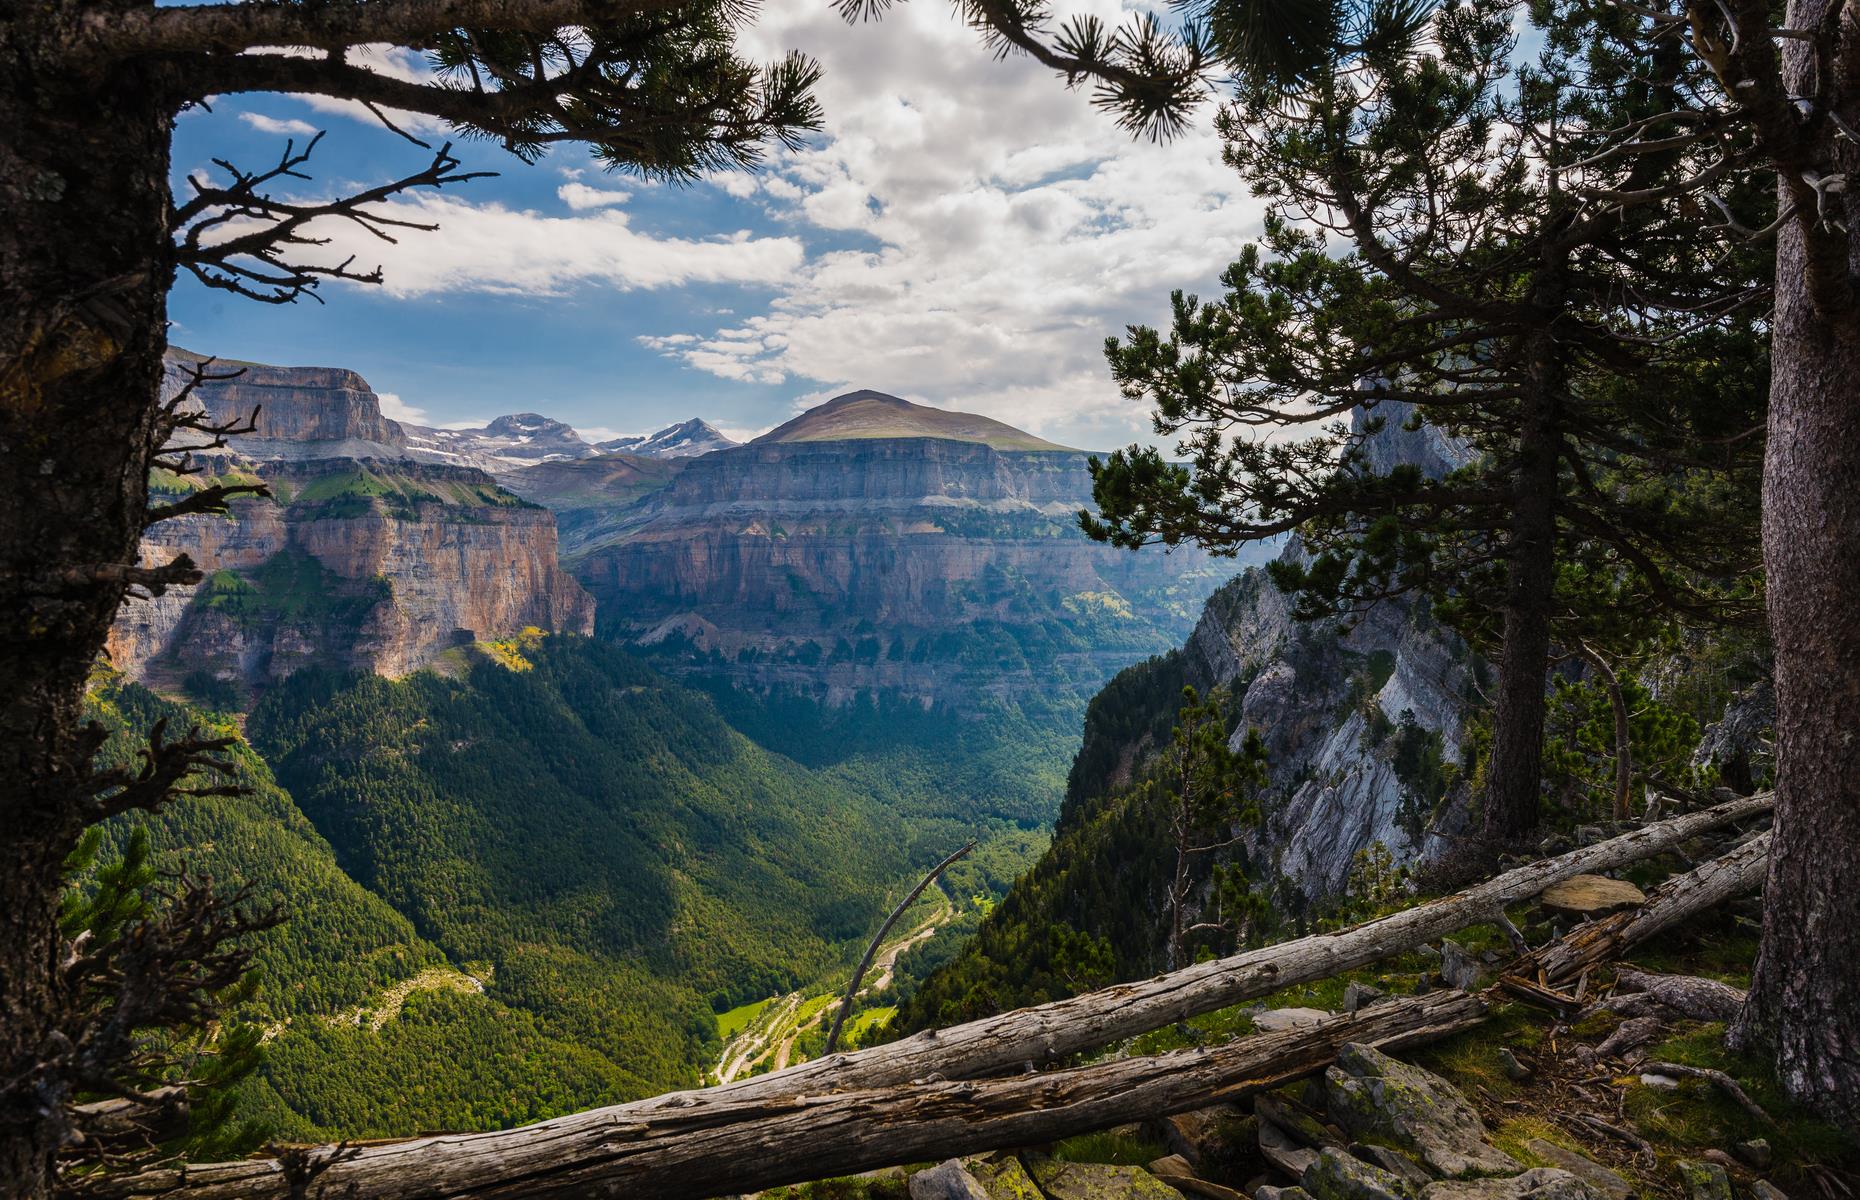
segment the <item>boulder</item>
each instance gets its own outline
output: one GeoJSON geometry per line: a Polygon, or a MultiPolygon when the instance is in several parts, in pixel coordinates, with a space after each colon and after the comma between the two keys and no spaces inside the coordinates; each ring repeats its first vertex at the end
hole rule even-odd
{"type": "Polygon", "coordinates": [[[1353,1015],[1363,1008],[1375,1003],[1385,997],[1383,989],[1359,982],[1351,982],[1346,988],[1343,1000],[1344,1011],[1353,1015]]]}
{"type": "Polygon", "coordinates": [[[1760,1171],[1768,1169],[1773,1159],[1773,1154],[1771,1146],[1767,1139],[1759,1137],[1746,1141],[1736,1143],[1733,1148],[1736,1156],[1753,1169],[1760,1171]]]}
{"type": "Polygon", "coordinates": [[[909,1178],[908,1187],[911,1200],[993,1200],[982,1184],[955,1159],[950,1159],[936,1166],[916,1173],[909,1178]]]}
{"type": "Polygon", "coordinates": [[[1691,1160],[1680,1160],[1677,1165],[1680,1181],[1684,1186],[1691,1200],[1735,1200],[1728,1174],[1720,1164],[1691,1160]]]}
{"type": "Polygon", "coordinates": [[[1442,952],[1441,976],[1451,986],[1464,991],[1478,990],[1486,981],[1488,973],[1479,960],[1463,947],[1450,939],[1443,939],[1441,948],[1442,952]]]}
{"type": "Polygon", "coordinates": [[[1642,904],[1647,899],[1643,891],[1630,882],[1597,875],[1577,875],[1547,887],[1540,896],[1540,904],[1549,911],[1582,918],[1598,916],[1642,904]]]}
{"type": "Polygon", "coordinates": [[[1235,1141],[1245,1138],[1244,1116],[1236,1106],[1218,1105],[1176,1114],[1148,1123],[1144,1130],[1145,1135],[1161,1142],[1173,1154],[1182,1156],[1193,1169],[1205,1170],[1212,1164],[1231,1159],[1235,1141]]]}
{"type": "Polygon", "coordinates": [[[1180,1200],[1179,1193],[1141,1168],[1119,1165],[1041,1160],[1029,1164],[1033,1179],[1048,1200],[1180,1200]]]}
{"type": "Polygon", "coordinates": [[[1254,1200],[1314,1200],[1302,1186],[1281,1187],[1269,1185],[1261,1185],[1254,1193],[1254,1200]]]}
{"type": "Polygon", "coordinates": [[[1523,1064],[1509,1048],[1501,1047],[1497,1053],[1501,1068],[1509,1079],[1516,1081],[1522,1081],[1529,1078],[1532,1073],[1530,1069],[1523,1064]]]}
{"type": "Polygon", "coordinates": [[[1526,1148],[1534,1155],[1555,1167],[1568,1172],[1611,1200],[1625,1200],[1635,1194],[1636,1188],[1619,1174],[1577,1152],[1539,1138],[1533,1138],[1526,1143],[1526,1148]]]}
{"type": "Polygon", "coordinates": [[[1422,1200],[1601,1200],[1602,1194],[1594,1190],[1569,1172],[1553,1168],[1537,1168],[1509,1177],[1462,1181],[1444,1181],[1431,1184],[1422,1192],[1422,1200]]]}
{"type": "Polygon", "coordinates": [[[1417,1189],[1433,1181],[1433,1176],[1405,1155],[1388,1147],[1367,1143],[1355,1143],[1349,1147],[1350,1154],[1390,1172],[1417,1189]]]}
{"type": "Polygon", "coordinates": [[[1354,1137],[1390,1144],[1408,1151],[1437,1175],[1460,1177],[1516,1173],[1525,1169],[1514,1159],[1486,1142],[1483,1122],[1460,1092],[1445,1080],[1421,1068],[1403,1063],[1368,1045],[1353,1043],[1346,1045],[1325,1075],[1331,1117],[1354,1137]]]}
{"type": "Polygon", "coordinates": [[[1788,1200],[1787,1194],[1768,1181],[1762,1179],[1758,1179],[1749,1184],[1747,1189],[1753,1200],[1788,1200]]]}
{"type": "Polygon", "coordinates": [[[1258,1125],[1258,1143],[1261,1156],[1270,1164],[1294,1178],[1300,1178],[1317,1156],[1317,1152],[1301,1144],[1292,1136],[1270,1121],[1261,1120],[1258,1125]]]}
{"type": "Polygon", "coordinates": [[[964,1160],[962,1165],[982,1186],[992,1200],[1043,1200],[1041,1193],[1018,1158],[1012,1153],[1004,1152],[986,1156],[964,1160]]]}
{"type": "Polygon", "coordinates": [[[1302,1187],[1316,1200],[1412,1200],[1412,1190],[1400,1177],[1337,1149],[1327,1149],[1303,1172],[1302,1187]]]}

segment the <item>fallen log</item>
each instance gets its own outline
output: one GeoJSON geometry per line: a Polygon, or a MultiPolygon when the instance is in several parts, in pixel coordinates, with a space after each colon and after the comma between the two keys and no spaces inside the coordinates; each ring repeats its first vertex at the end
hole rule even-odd
{"type": "MultiPolygon", "coordinates": [[[[1771,833],[1765,832],[1723,856],[1666,881],[1641,906],[1583,924],[1526,960],[1551,979],[1574,977],[1582,968],[1617,956],[1624,947],[1646,940],[1687,916],[1759,887],[1766,872],[1771,833]]],[[[1522,963],[1507,972],[1523,976],[1522,963]]]]}
{"type": "Polygon", "coordinates": [[[150,1172],[98,1188],[95,1195],[162,1197],[169,1200],[286,1200],[296,1179],[308,1184],[301,1194],[374,1200],[503,1200],[625,1195],[630,1200],[688,1200],[892,1165],[1031,1144],[1252,1095],[1323,1069],[1351,1041],[1399,1049],[1458,1032],[1482,1020],[1486,1003],[1467,993],[1440,991],[1222,1045],[1019,1076],[770,1098],[733,1095],[719,1087],[633,1117],[600,1110],[504,1132],[434,1138],[363,1149],[320,1148],[291,1163],[267,1159],[150,1172]]]}
{"type": "MultiPolygon", "coordinates": [[[[631,1200],[684,1200],[1048,1140],[1251,1095],[1323,1068],[1343,1044],[1356,1040],[1398,1048],[1460,1031],[1483,1019],[1484,1000],[1457,991],[1388,1001],[1292,1030],[1258,1035],[1221,1046],[1002,1078],[921,1080],[906,1086],[764,1095],[733,1085],[573,1115],[509,1131],[427,1138],[378,1147],[324,1147],[281,1158],[187,1167],[98,1182],[87,1190],[100,1198],[159,1197],[163,1200],[279,1200],[300,1196],[355,1197],[359,1200],[501,1200],[623,1194],[631,1200]]],[[[1721,898],[1716,886],[1697,885],[1699,876],[1747,878],[1715,861],[1657,891],[1649,903],[1660,909],[1609,944],[1622,948],[1721,898]]]]}

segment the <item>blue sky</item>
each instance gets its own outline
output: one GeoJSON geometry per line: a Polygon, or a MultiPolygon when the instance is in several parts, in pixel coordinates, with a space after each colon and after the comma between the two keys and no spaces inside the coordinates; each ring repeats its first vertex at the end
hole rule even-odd
{"type": "MultiPolygon", "coordinates": [[[[330,253],[384,266],[384,286],[327,285],[323,305],[266,306],[182,280],[171,299],[172,341],[203,352],[270,362],[351,366],[388,397],[389,412],[436,424],[475,423],[509,411],[539,411],[606,437],[700,416],[740,435],[761,431],[844,389],[870,386],[940,406],[986,413],[1072,445],[1119,446],[1148,431],[1143,408],[1117,397],[1102,361],[1101,340],[1131,321],[1161,321],[1173,286],[1212,292],[1219,271],[1257,229],[1257,207],[1221,164],[1206,114],[1195,131],[1163,148],[1129,141],[1080,96],[1028,61],[996,62],[943,6],[919,0],[875,25],[846,27],[822,0],[777,0],[743,37],[743,50],[765,60],[793,47],[821,59],[827,130],[802,152],[774,156],[765,171],[673,187],[606,173],[575,146],[528,166],[487,142],[459,143],[465,167],[501,174],[406,203],[406,216],[439,221],[439,233],[409,232],[389,247],[342,227],[330,253]]],[[[287,139],[326,129],[300,194],[319,195],[416,171],[429,155],[341,104],[280,96],[226,98],[181,119],[175,142],[176,181],[224,156],[249,169],[274,161],[287,139]]],[[[424,68],[411,54],[380,54],[378,69],[416,74],[424,68]]]]}

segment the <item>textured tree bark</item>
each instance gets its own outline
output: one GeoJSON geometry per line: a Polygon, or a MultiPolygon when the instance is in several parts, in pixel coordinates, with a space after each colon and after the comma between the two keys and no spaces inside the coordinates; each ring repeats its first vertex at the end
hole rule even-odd
{"type": "MultiPolygon", "coordinates": [[[[106,1181],[91,1191],[100,1198],[159,1197],[170,1200],[284,1200],[305,1183],[309,1194],[360,1195],[376,1200],[476,1200],[623,1195],[632,1200],[690,1200],[909,1162],[1025,1145],[1252,1095],[1320,1069],[1349,1041],[1409,1046],[1462,1030],[1484,1019],[1484,1001],[1455,991],[1389,1001],[1295,1030],[1252,1036],[1221,1046],[1110,1061],[1072,1069],[981,1080],[946,1079],[943,1074],[884,1088],[846,1074],[824,1086],[793,1070],[762,1078],[759,1088],[727,1086],[571,1116],[507,1132],[436,1138],[345,1151],[326,1146],[288,1161],[264,1160],[186,1167],[106,1181]]],[[[1765,840],[1760,840],[1670,882],[1606,938],[1564,939],[1539,954],[1567,972],[1598,961],[1757,883],[1765,840]]],[[[1089,1034],[1092,1047],[1114,1040],[1099,1025],[1089,1034]]]]}
{"type": "Polygon", "coordinates": [[[1533,335],[1526,351],[1535,360],[1531,368],[1532,385],[1519,444],[1503,616],[1503,643],[1494,713],[1493,741],[1484,800],[1484,829],[1489,841],[1513,843],[1537,827],[1539,817],[1543,731],[1546,711],[1545,676],[1551,645],[1550,603],[1555,571],[1558,454],[1557,413],[1559,384],[1553,337],[1547,328],[1533,335]]]}
{"type": "MultiPolygon", "coordinates": [[[[1854,245],[1846,263],[1828,264],[1826,246],[1811,244],[1803,222],[1791,221],[1779,233],[1768,441],[1764,475],[1763,536],[1770,626],[1776,650],[1778,804],[1773,853],[1766,887],[1762,943],[1747,1006],[1732,1033],[1736,1044],[1773,1047],[1779,1078],[1790,1095],[1837,1119],[1860,1125],[1860,309],[1853,295],[1854,245]],[[1843,277],[1835,287],[1815,289],[1813,279],[1828,277],[1830,265],[1843,277]]],[[[1818,0],[1794,0],[1788,19],[1816,25],[1822,6],[1818,0]]],[[[1834,139],[1841,170],[1860,166],[1860,155],[1834,139]]],[[[1793,79],[1807,77],[1802,53],[1791,49],[1793,79]]],[[[1859,38],[1850,15],[1841,21],[1844,39],[1859,38]]],[[[1850,229],[1860,206],[1845,196],[1850,229]]]]}
{"type": "Polygon", "coordinates": [[[0,233],[0,779],[0,1061],[0,1195],[30,1197],[45,1193],[70,1083],[68,1070],[46,1066],[63,1052],[58,1018],[64,1006],[57,913],[62,864],[86,822],[80,771],[89,754],[79,729],[85,687],[120,600],[120,588],[97,585],[96,572],[135,563],[145,504],[146,466],[160,380],[168,270],[158,258],[165,244],[170,117],[159,101],[161,83],[132,68],[90,78],[67,67],[54,34],[58,21],[25,16],[26,4],[0,3],[0,233]]]}

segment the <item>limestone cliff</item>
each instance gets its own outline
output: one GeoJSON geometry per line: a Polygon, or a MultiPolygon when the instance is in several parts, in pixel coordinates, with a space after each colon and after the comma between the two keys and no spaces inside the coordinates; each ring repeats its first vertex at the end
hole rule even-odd
{"type": "MultiPolygon", "coordinates": [[[[133,677],[199,689],[212,679],[243,689],[269,684],[312,662],[398,675],[422,667],[453,646],[508,637],[529,626],[586,633],[592,630],[592,601],[558,566],[552,514],[498,488],[490,477],[473,469],[373,459],[324,459],[230,464],[224,469],[266,481],[274,496],[234,501],[232,516],[192,516],[157,525],[144,543],[144,561],[165,561],[185,551],[211,573],[201,585],[124,605],[108,646],[114,663],[133,677]]],[[[196,482],[157,479],[156,486],[177,489],[196,482]]]]}
{"type": "Polygon", "coordinates": [[[1093,542],[1077,530],[1076,513],[1091,502],[1087,455],[1062,449],[1021,449],[1039,440],[993,422],[857,392],[857,404],[829,403],[762,440],[698,457],[610,525],[609,540],[575,559],[573,569],[598,599],[603,629],[634,642],[676,649],[688,662],[751,688],[793,690],[838,701],[866,691],[966,707],[985,697],[1008,699],[1044,692],[1082,698],[1123,665],[1180,641],[1203,598],[1233,569],[1198,552],[1122,551],[1093,542]],[[859,418],[844,437],[832,438],[834,408],[859,418]]]}
{"type": "MultiPolygon", "coordinates": [[[[323,367],[285,367],[218,358],[204,368],[213,378],[195,388],[192,398],[218,421],[244,420],[256,414],[255,433],[239,438],[236,455],[255,461],[341,457],[406,457],[407,439],[402,426],[382,415],[378,397],[360,375],[348,369],[323,367]]],[[[187,379],[187,368],[204,360],[199,353],[172,347],[167,354],[169,388],[177,388],[187,379]]]]}

